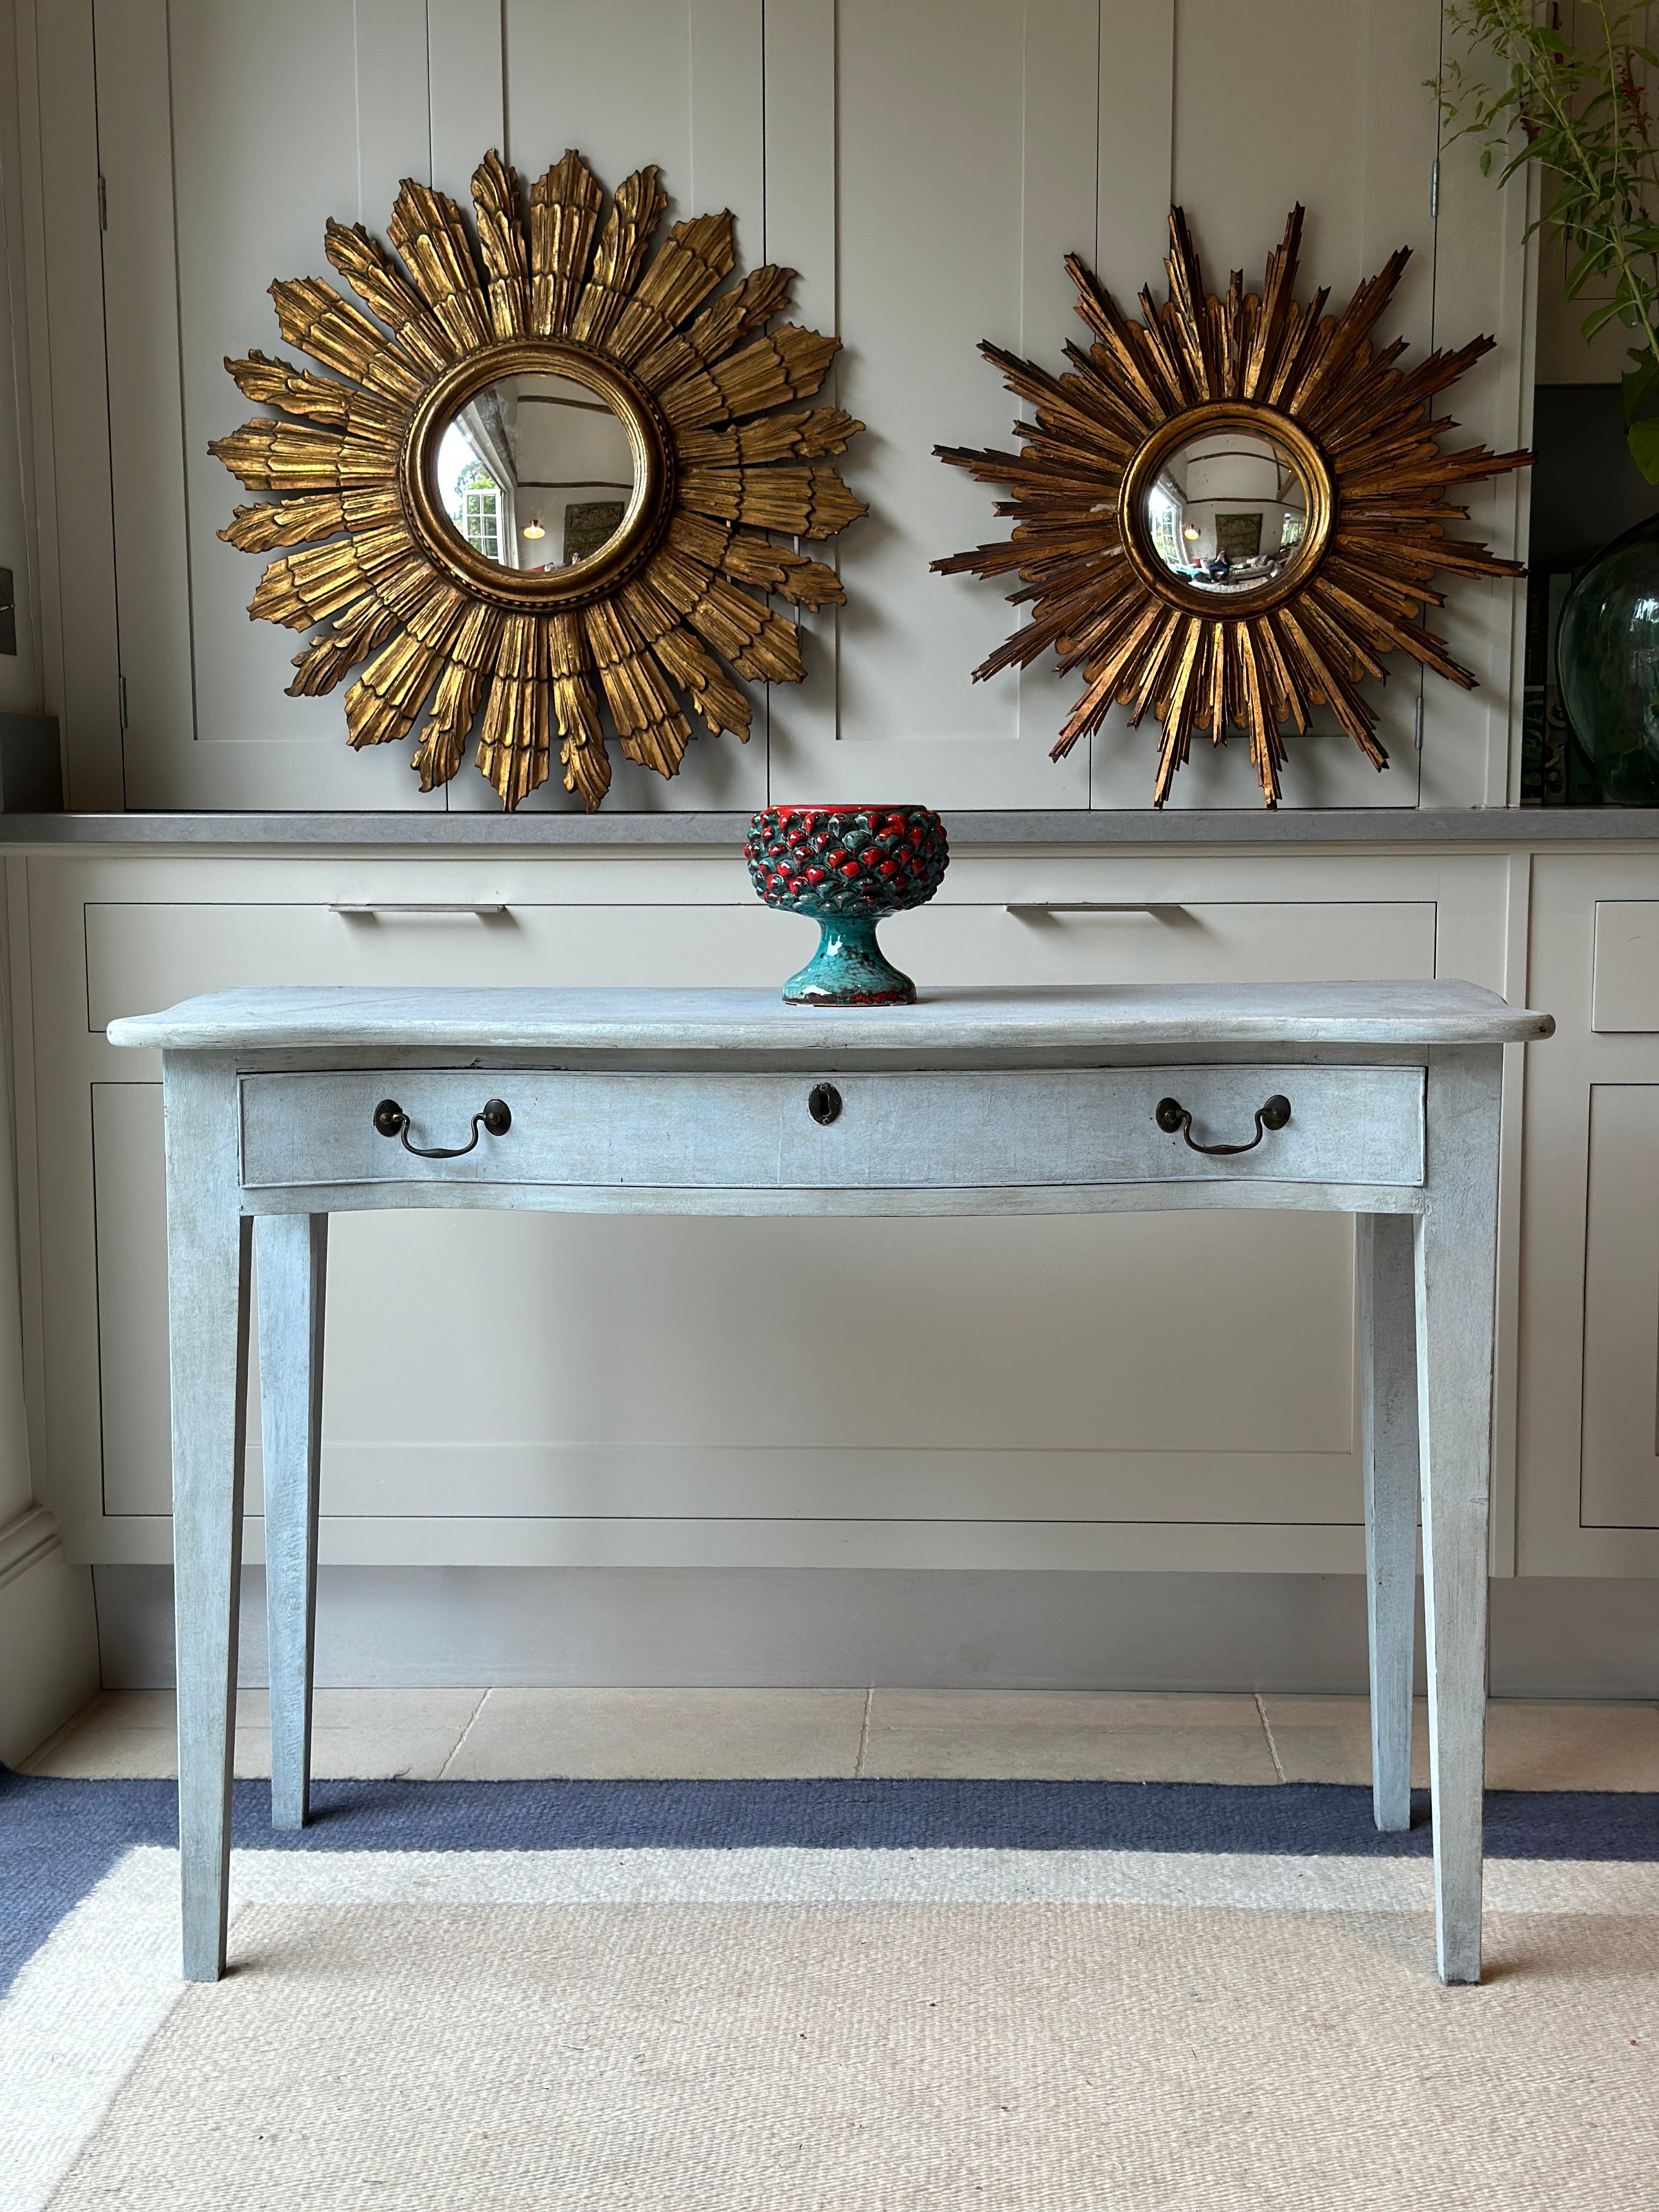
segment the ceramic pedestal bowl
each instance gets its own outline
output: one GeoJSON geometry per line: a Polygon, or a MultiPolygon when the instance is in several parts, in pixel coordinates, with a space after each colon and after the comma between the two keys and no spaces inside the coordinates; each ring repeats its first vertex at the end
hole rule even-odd
{"type": "Polygon", "coordinates": [[[812,917],[820,923],[820,943],[811,960],[782,986],[785,1003],[826,1006],[866,1006],[915,1003],[915,984],[886,960],[876,940],[876,926],[880,918],[926,902],[938,890],[948,861],[945,826],[937,813],[921,806],[783,805],[755,815],[745,848],[756,893],[765,904],[812,917]]]}

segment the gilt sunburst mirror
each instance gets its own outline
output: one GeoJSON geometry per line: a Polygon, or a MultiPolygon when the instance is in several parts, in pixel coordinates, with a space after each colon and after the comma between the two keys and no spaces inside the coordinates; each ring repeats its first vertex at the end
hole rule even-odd
{"type": "Polygon", "coordinates": [[[1279,803],[1287,729],[1305,736],[1322,706],[1378,770],[1389,761],[1362,684],[1398,652],[1466,690],[1475,681],[1421,617],[1445,600],[1436,576],[1519,577],[1523,568],[1449,529],[1468,514],[1447,498],[1453,489],[1528,463],[1530,453],[1440,447],[1454,421],[1434,414],[1436,400],[1492,347],[1486,337],[1402,370],[1403,339],[1376,347],[1370,337],[1409,258],[1404,248],[1337,313],[1327,314],[1328,290],[1299,305],[1294,298],[1304,212],[1295,208],[1256,294],[1234,271],[1224,298],[1205,295],[1198,256],[1181,209],[1171,210],[1168,301],[1160,308],[1143,289],[1139,320],[1127,317],[1076,255],[1066,259],[1091,345],[1066,344],[1068,370],[1057,375],[988,343],[980,349],[1031,416],[1015,423],[1019,453],[936,447],[939,458],[1010,494],[995,510],[1014,522],[1011,538],[933,562],[935,571],[1018,578],[1010,599],[1030,617],[973,672],[977,682],[1054,652],[1060,675],[1081,671],[1085,685],[1052,750],[1057,760],[1121,706],[1132,728],[1150,711],[1162,728],[1152,803],[1162,807],[1197,730],[1218,744],[1242,732],[1266,805],[1279,803]]]}
{"type": "Polygon", "coordinates": [[[612,779],[607,745],[667,777],[678,771],[696,714],[710,732],[749,736],[752,706],[739,682],[799,682],[804,673],[796,628],[768,599],[817,608],[845,597],[833,568],[778,539],[827,539],[866,510],[828,463],[863,426],[836,406],[787,411],[820,388],[840,341],[775,319],[787,309],[793,270],[767,264],[722,289],[737,266],[730,210],[677,222],[650,253],[667,201],[654,166],[626,178],[610,202],[578,153],[570,150],[523,196],[515,171],[491,152],[472,177],[473,227],[446,194],[405,179],[390,217],[390,253],[360,225],[327,223],[325,252],[362,307],[319,279],[272,284],[281,337],[330,373],[322,376],[257,352],[224,364],[246,397],[280,413],[256,419],[209,448],[249,489],[271,496],[238,510],[221,537],[246,552],[271,553],[249,615],[316,634],[296,659],[291,696],[327,693],[362,665],[343,700],[348,740],[356,748],[417,737],[412,762],[427,791],[453,777],[476,721],[477,765],[510,810],[546,780],[556,734],[566,787],[594,810],[612,779]]]}

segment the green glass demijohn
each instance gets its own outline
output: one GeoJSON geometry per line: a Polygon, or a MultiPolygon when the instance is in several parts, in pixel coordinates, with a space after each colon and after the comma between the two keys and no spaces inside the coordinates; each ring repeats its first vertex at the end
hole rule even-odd
{"type": "Polygon", "coordinates": [[[1659,515],[1639,524],[1607,545],[1576,579],[1562,608],[1556,647],[1559,684],[1568,720],[1606,800],[1615,805],[1659,805],[1659,515]]]}

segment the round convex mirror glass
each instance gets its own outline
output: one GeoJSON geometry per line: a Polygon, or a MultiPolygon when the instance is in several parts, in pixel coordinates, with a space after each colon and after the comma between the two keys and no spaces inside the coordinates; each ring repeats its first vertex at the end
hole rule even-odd
{"type": "Polygon", "coordinates": [[[1144,497],[1146,532],[1156,556],[1172,576],[1218,598],[1245,593],[1280,579],[1295,562],[1309,524],[1310,490],[1291,453],[1272,437],[1258,431],[1227,427],[1194,436],[1166,456],[1144,497]]]}
{"type": "Polygon", "coordinates": [[[437,495],[454,529],[488,563],[509,571],[533,573],[567,569],[600,553],[621,534],[635,501],[635,471],[628,429],[599,392],[569,377],[544,373],[519,373],[499,379],[471,399],[446,425],[438,446],[435,469],[437,495]]]}

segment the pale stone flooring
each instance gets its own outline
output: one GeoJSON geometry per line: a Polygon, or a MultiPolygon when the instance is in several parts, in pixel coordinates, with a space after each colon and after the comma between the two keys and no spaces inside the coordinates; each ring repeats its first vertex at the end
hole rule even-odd
{"type": "MultiPolygon", "coordinates": [[[[1019,1691],[495,1687],[492,1689],[321,1689],[315,1697],[313,1770],[319,1777],[375,1778],[953,1777],[1273,1784],[1284,1781],[1364,1784],[1370,1779],[1367,1705],[1354,1698],[1019,1691]]],[[[1659,1790],[1659,1704],[1498,1701],[1489,1708],[1487,1781],[1492,1788],[1659,1790]]],[[[173,1698],[169,1691],[103,1692],[23,1764],[27,1773],[80,1778],[168,1777],[174,1773],[173,1698]]],[[[268,1773],[267,1693],[244,1690],[239,1696],[236,1772],[251,1778],[268,1773]]],[[[1427,1784],[1424,1709],[1419,1702],[1413,1781],[1427,1784]]]]}

